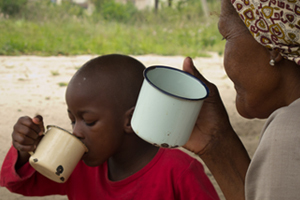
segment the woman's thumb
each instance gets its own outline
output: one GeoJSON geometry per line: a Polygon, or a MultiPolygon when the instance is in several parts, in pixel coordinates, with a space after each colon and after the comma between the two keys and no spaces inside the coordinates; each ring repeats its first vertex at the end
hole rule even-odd
{"type": "Polygon", "coordinates": [[[187,72],[192,75],[195,76],[195,67],[191,58],[190,57],[186,57],[184,60],[183,65],[183,71],[187,72]]]}
{"type": "Polygon", "coordinates": [[[203,82],[207,85],[211,83],[199,73],[199,72],[194,65],[193,61],[190,57],[186,57],[183,63],[183,71],[184,71],[194,76],[199,79],[203,82]]]}

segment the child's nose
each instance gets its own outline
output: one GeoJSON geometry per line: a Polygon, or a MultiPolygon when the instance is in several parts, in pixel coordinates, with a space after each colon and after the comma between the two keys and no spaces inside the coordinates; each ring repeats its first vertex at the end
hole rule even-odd
{"type": "Polygon", "coordinates": [[[80,139],[85,137],[84,136],[82,133],[83,133],[82,129],[81,129],[79,124],[75,123],[73,127],[73,135],[80,139]]]}

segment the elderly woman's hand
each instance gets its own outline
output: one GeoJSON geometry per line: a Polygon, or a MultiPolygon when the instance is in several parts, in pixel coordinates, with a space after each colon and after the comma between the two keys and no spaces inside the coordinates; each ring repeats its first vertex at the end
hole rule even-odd
{"type": "Polygon", "coordinates": [[[198,71],[195,67],[191,58],[187,57],[184,61],[183,66],[183,70],[191,74],[201,80],[208,87],[209,91],[209,96],[205,100],[202,107],[200,112],[190,139],[184,147],[193,152],[199,155],[201,155],[205,153],[211,149],[220,142],[221,138],[225,136],[223,133],[227,132],[229,130],[231,131],[232,129],[226,110],[223,104],[216,86],[205,79],[198,71]]]}
{"type": "Polygon", "coordinates": [[[209,89],[210,93],[204,102],[200,112],[190,139],[184,146],[187,149],[199,155],[211,172],[218,183],[226,198],[226,199],[237,200],[241,200],[245,198],[244,193],[244,186],[246,173],[250,162],[249,156],[238,136],[233,129],[230,123],[228,115],[219,94],[217,87],[208,81],[198,72],[190,58],[185,58],[183,66],[183,70],[195,76],[205,83],[209,89]]]}

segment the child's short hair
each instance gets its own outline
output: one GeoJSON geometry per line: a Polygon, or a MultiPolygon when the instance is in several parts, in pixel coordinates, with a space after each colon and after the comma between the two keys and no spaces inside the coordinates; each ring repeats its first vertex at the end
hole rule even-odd
{"type": "Polygon", "coordinates": [[[87,62],[78,70],[70,81],[69,85],[76,84],[83,84],[83,82],[90,84],[89,86],[95,88],[94,92],[96,93],[103,89],[105,89],[106,96],[112,101],[113,101],[124,109],[128,109],[131,107],[135,106],[137,99],[143,80],[143,72],[145,67],[142,63],[135,59],[129,56],[118,54],[109,54],[107,55],[99,56],[87,62]]]}

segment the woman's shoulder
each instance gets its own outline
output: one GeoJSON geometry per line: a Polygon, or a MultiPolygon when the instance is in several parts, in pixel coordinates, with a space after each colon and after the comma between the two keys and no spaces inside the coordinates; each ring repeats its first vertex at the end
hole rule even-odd
{"type": "Polygon", "coordinates": [[[297,99],[289,105],[284,107],[282,107],[273,112],[267,120],[265,125],[264,130],[265,130],[268,128],[273,127],[280,130],[288,128],[288,129],[295,128],[298,130],[299,130],[300,117],[300,99],[297,99]]]}
{"type": "Polygon", "coordinates": [[[293,143],[293,141],[300,140],[300,133],[299,135],[300,128],[299,123],[300,125],[300,99],[297,99],[289,105],[285,107],[278,109],[268,118],[262,131],[262,140],[265,139],[272,140],[276,141],[277,140],[281,141],[281,143],[293,143]]]}
{"type": "Polygon", "coordinates": [[[300,106],[300,98],[297,99],[287,106],[280,108],[273,113],[273,115],[286,116],[292,116],[290,115],[295,116],[293,115],[299,116],[300,106]]]}

